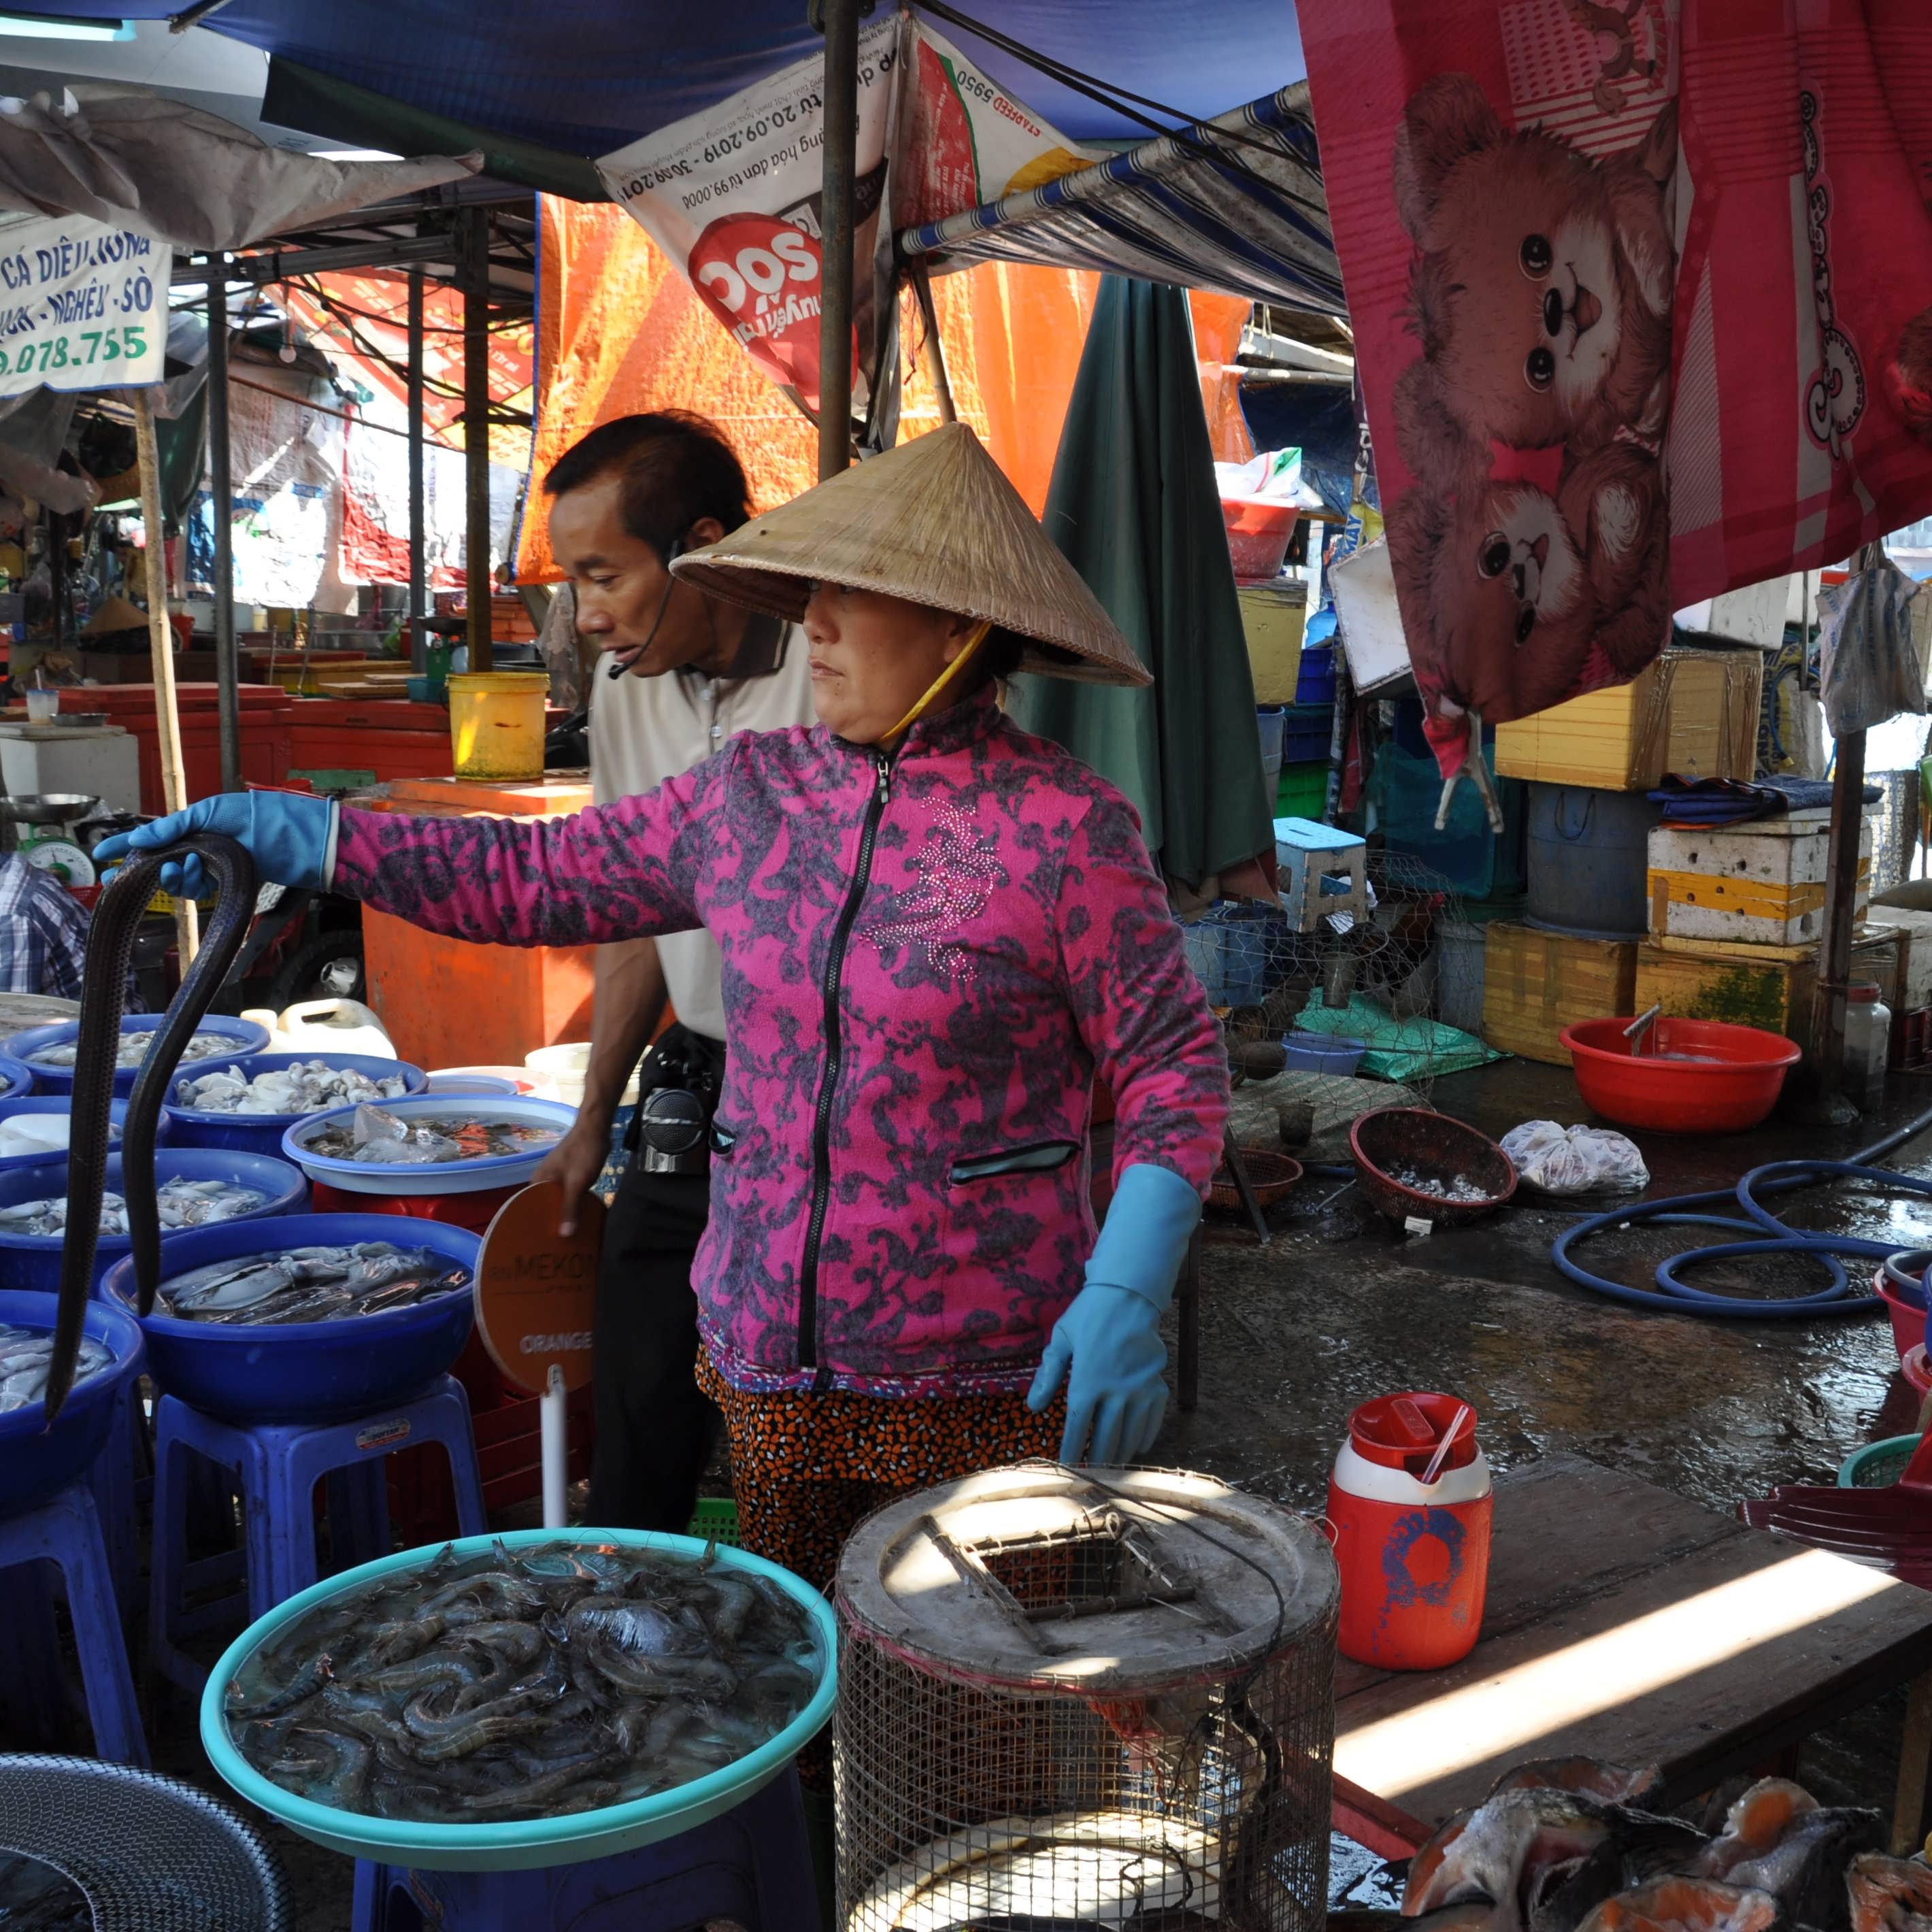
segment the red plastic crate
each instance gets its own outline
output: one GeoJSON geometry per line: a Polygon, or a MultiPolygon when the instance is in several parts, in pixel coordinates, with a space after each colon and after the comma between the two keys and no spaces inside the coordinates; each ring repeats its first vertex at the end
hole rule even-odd
{"type": "Polygon", "coordinates": [[[1909,1072],[1932,1072],[1932,1006],[1894,1014],[1891,1028],[1888,1064],[1892,1070],[1909,1072]]]}

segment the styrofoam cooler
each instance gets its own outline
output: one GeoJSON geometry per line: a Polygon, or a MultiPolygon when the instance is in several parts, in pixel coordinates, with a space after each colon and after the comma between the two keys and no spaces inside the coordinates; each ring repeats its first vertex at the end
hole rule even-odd
{"type": "Polygon", "coordinates": [[[1327,1520],[1342,1581],[1338,1648],[1352,1660],[1391,1670],[1442,1669],[1466,1655],[1478,1640],[1486,1600],[1493,1502],[1490,1471],[1476,1440],[1475,1412],[1450,1394],[1410,1391],[1382,1396],[1355,1408],[1330,1481],[1327,1520]],[[1454,1431],[1451,1448],[1436,1482],[1420,1480],[1445,1433],[1454,1431]]]}

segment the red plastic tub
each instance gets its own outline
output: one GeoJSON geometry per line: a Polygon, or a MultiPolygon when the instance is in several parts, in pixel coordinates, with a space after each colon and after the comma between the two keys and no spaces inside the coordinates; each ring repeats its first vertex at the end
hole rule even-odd
{"type": "Polygon", "coordinates": [[[1221,502],[1234,576],[1242,584],[1272,582],[1278,574],[1300,513],[1298,506],[1265,498],[1222,497],[1221,502]]]}
{"type": "Polygon", "coordinates": [[[1765,1030],[1744,1025],[1662,1016],[1653,1024],[1646,1053],[1635,1055],[1623,1034],[1631,1016],[1613,1016],[1576,1023],[1563,1029],[1558,1038],[1572,1054],[1574,1075],[1581,1096],[1596,1112],[1619,1124],[1684,1134],[1738,1132],[1758,1124],[1769,1114],[1802,1051],[1793,1041],[1765,1030]],[[1698,1059],[1668,1058],[1672,1054],[1706,1056],[1698,1059]]]}
{"type": "Polygon", "coordinates": [[[1897,1352],[1902,1360],[1913,1348],[1924,1345],[1928,1335],[1928,1307],[1923,1279],[1928,1258],[1926,1250],[1903,1251],[1880,1265],[1873,1275],[1872,1289],[1887,1307],[1897,1352]]]}
{"type": "Polygon", "coordinates": [[[1901,1369],[1910,1385],[1922,1397],[1932,1392],[1932,1368],[1928,1368],[1927,1348],[1922,1342],[1909,1350],[1901,1359],[1901,1369]]]}

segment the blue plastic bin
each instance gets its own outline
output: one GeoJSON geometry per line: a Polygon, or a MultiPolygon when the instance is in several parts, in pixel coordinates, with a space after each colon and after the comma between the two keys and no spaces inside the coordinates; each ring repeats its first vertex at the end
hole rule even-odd
{"type": "Polygon", "coordinates": [[[1366,1052],[1366,1042],[1360,1039],[1338,1035],[1299,1031],[1290,1034],[1285,1040],[1286,1070],[1317,1073],[1336,1077],[1353,1077],[1366,1052]]]}
{"type": "MultiPolygon", "coordinates": [[[[0,1416],[0,1516],[11,1516],[38,1505],[88,1468],[106,1444],[130,1381],[142,1370],[146,1349],[139,1327],[126,1312],[95,1301],[89,1304],[83,1318],[84,1334],[110,1348],[116,1359],[97,1374],[74,1384],[51,1428],[47,1425],[44,1402],[34,1402],[0,1416]]],[[[58,1312],[55,1294],[0,1289],[0,1323],[52,1331],[58,1312]]]]}
{"type": "MultiPolygon", "coordinates": [[[[308,1186],[301,1172],[286,1162],[230,1150],[160,1148],[155,1155],[157,1184],[176,1178],[228,1180],[260,1190],[269,1197],[263,1204],[237,1218],[237,1223],[280,1216],[305,1204],[308,1186]]],[[[38,1236],[0,1231],[0,1288],[52,1293],[58,1289],[64,1240],[62,1235],[38,1236]]],[[[68,1184],[66,1159],[58,1157],[0,1176],[0,1208],[65,1193],[68,1184]]],[[[100,1235],[94,1272],[97,1286],[112,1264],[130,1251],[128,1235],[100,1235]]],[[[106,1185],[110,1192],[123,1193],[121,1156],[109,1157],[106,1185]]],[[[172,1253],[173,1243],[190,1229],[164,1236],[164,1251],[172,1253]]]]}
{"type": "Polygon", "coordinates": [[[1333,708],[1337,682],[1335,647],[1332,644],[1304,644],[1299,663],[1295,700],[1298,706],[1319,705],[1326,709],[1333,708]]]}
{"type": "MultiPolygon", "coordinates": [[[[168,1102],[163,1114],[172,1124],[174,1142],[178,1145],[229,1148],[279,1158],[286,1131],[309,1115],[304,1113],[244,1114],[193,1109],[168,1102]]],[[[376,1057],[321,1052],[243,1054],[233,1059],[194,1063],[177,1071],[176,1080],[200,1069],[212,1071],[236,1068],[244,1079],[294,1064],[321,1060],[331,1068],[359,1072],[374,1080],[400,1076],[406,1081],[408,1096],[424,1092],[427,1078],[422,1070],[400,1061],[376,1057]]],[[[311,1110],[316,1112],[333,1111],[333,1107],[311,1110]]]]}
{"type": "MultiPolygon", "coordinates": [[[[72,1066],[51,1066],[35,1061],[34,1053],[72,1041],[78,1034],[78,1021],[70,1020],[22,1031],[7,1042],[8,1056],[28,1066],[38,1093],[70,1093],[75,1072],[72,1066]]],[[[196,1032],[220,1034],[236,1042],[232,1052],[237,1055],[260,1054],[269,1046],[268,1030],[254,1022],[228,1016],[209,1014],[197,1024],[196,1032]]],[[[120,1031],[158,1031],[165,1022],[166,1014],[124,1014],[120,1031]]],[[[117,1069],[114,1090],[116,1095],[124,1098],[132,1090],[139,1067],[117,1069]]]]}
{"type": "MultiPolygon", "coordinates": [[[[334,1421],[372,1412],[416,1394],[452,1366],[473,1325],[473,1294],[462,1290],[410,1306],[331,1322],[259,1325],[194,1322],[156,1312],[140,1320],[148,1341],[150,1372],[164,1392],[232,1425],[334,1421]]],[[[232,1221],[187,1231],[168,1238],[164,1253],[164,1280],[214,1262],[304,1246],[377,1241],[425,1248],[476,1270],[482,1238],[472,1231],[436,1220],[381,1215],[297,1214],[272,1222],[232,1221]]],[[[131,1256],[124,1255],[105,1275],[101,1298],[132,1311],[136,1294],[131,1256]]]]}
{"type": "Polygon", "coordinates": [[[1333,735],[1334,714],[1332,703],[1309,704],[1299,703],[1286,708],[1282,754],[1284,764],[1295,764],[1328,760],[1333,735]]]}
{"type": "MultiPolygon", "coordinates": [[[[70,1111],[71,1097],[69,1094],[53,1095],[23,1095],[0,1100],[0,1120],[26,1113],[67,1114],[70,1111]]],[[[28,1153],[0,1156],[0,1176],[63,1158],[58,1154],[28,1153]]],[[[128,1102],[117,1099],[110,1104],[110,1118],[117,1132],[124,1126],[128,1102]]],[[[164,1118],[157,1122],[157,1146],[170,1143],[174,1138],[170,1124],[164,1118]]]]}

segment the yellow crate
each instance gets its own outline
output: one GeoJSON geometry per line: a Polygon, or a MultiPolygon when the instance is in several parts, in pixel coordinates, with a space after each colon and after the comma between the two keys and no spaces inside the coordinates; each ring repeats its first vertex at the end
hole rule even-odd
{"type": "Polygon", "coordinates": [[[1485,932],[1483,1035],[1487,1043],[1498,1049],[1547,1064],[1568,1066],[1572,1057],[1558,1038],[1564,1028],[1583,1020],[1630,1013],[1637,943],[1576,938],[1509,922],[1490,922],[1485,932]]]}
{"type": "Polygon", "coordinates": [[[1648,790],[1667,776],[1750,778],[1754,776],[1763,674],[1762,655],[1753,649],[1717,651],[1670,650],[1629,684],[1606,688],[1497,728],[1495,766],[1498,776],[1619,790],[1648,790]]]}
{"type": "Polygon", "coordinates": [[[1306,615],[1306,586],[1297,583],[1244,587],[1238,592],[1257,704],[1295,703],[1306,615]]]}
{"type": "MultiPolygon", "coordinates": [[[[1785,948],[1751,948],[1761,958],[1748,958],[1736,947],[1694,952],[1644,944],[1636,950],[1634,997],[1639,1011],[1657,1003],[1667,1015],[1750,1025],[1789,1037],[1810,1052],[1816,1038],[1817,948],[1796,960],[1779,956],[1785,948]]],[[[1851,976],[1878,983],[1882,1000],[1891,1005],[1897,994],[1900,945],[1896,928],[1870,928],[1852,948],[1851,976]]]]}

